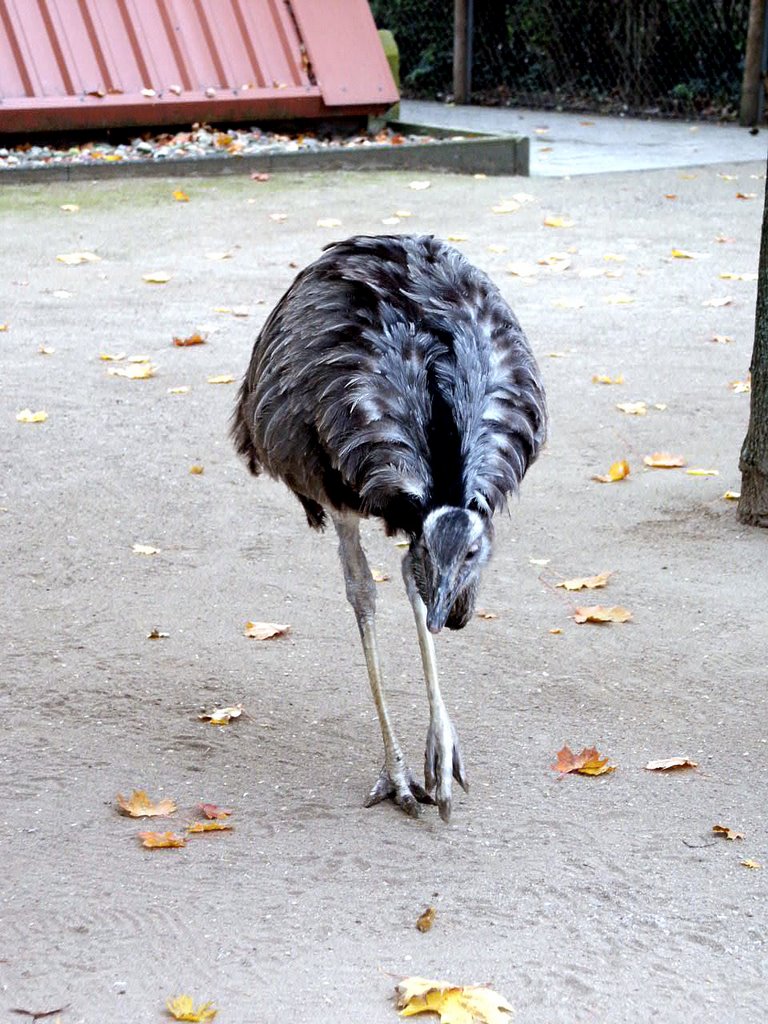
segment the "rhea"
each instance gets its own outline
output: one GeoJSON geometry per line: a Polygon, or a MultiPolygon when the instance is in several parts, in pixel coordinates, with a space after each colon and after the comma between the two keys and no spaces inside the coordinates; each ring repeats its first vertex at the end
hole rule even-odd
{"type": "Polygon", "coordinates": [[[310,527],[322,529],[330,517],[337,533],[347,597],[354,610],[384,743],[384,765],[365,803],[368,807],[389,797],[409,815],[418,816],[420,804],[437,804],[441,818],[450,819],[453,778],[467,791],[467,778],[459,743],[440,691],[433,638],[444,627],[461,630],[473,617],[480,574],[493,549],[493,516],[516,490],[544,442],[546,426],[545,398],[539,370],[518,320],[490,279],[450,246],[430,236],[356,236],[330,246],[299,275],[271,313],[257,339],[238,397],[232,428],[234,443],[255,476],[263,470],[286,484],[303,505],[310,527]],[[375,584],[360,540],[360,519],[379,518],[388,535],[404,535],[410,543],[401,565],[405,589],[414,614],[429,704],[424,787],[411,774],[392,724],[384,692],[375,623],[375,584]]]}

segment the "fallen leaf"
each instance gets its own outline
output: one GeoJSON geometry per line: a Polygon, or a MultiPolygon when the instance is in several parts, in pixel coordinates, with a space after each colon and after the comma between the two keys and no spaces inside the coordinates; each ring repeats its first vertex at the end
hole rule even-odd
{"type": "MultiPolygon", "coordinates": [[[[35,1020],[42,1019],[53,1016],[55,1014],[59,1014],[69,1008],[71,1004],[66,1004],[51,1010],[41,1011],[33,1011],[21,1008],[14,1008],[10,1011],[16,1014],[32,1017],[35,1020]]],[[[59,1018],[55,1024],[61,1024],[61,1018],[59,1018]]]]}
{"type": "Polygon", "coordinates": [[[750,193],[738,192],[734,195],[737,199],[748,200],[756,198],[756,193],[750,193]]]}
{"type": "Polygon", "coordinates": [[[579,754],[575,754],[566,744],[557,754],[557,761],[551,765],[552,769],[563,774],[576,773],[590,775],[600,775],[609,773],[615,770],[615,766],[608,765],[608,757],[602,758],[596,748],[583,748],[579,754]]]}
{"type": "Polygon", "coordinates": [[[529,278],[537,276],[539,272],[539,268],[536,264],[523,261],[516,261],[507,265],[506,272],[514,276],[529,278]]]}
{"type": "Polygon", "coordinates": [[[86,263],[99,262],[101,257],[91,252],[85,251],[83,252],[77,252],[62,254],[56,256],[57,261],[69,266],[74,266],[86,263]]]}
{"type": "Polygon", "coordinates": [[[371,576],[375,583],[380,583],[385,582],[391,579],[390,575],[384,571],[378,568],[373,568],[371,571],[371,576]]]}
{"type": "Polygon", "coordinates": [[[173,347],[188,347],[206,343],[207,338],[199,332],[196,332],[186,337],[180,337],[174,336],[172,340],[173,347]]]}
{"type": "Polygon", "coordinates": [[[659,411],[664,411],[668,408],[667,404],[663,403],[654,403],[653,408],[659,411]]]}
{"type": "Polygon", "coordinates": [[[117,362],[125,360],[127,354],[123,353],[113,354],[103,352],[99,354],[99,360],[107,362],[117,362]]]}
{"type": "Polygon", "coordinates": [[[239,718],[241,716],[243,709],[241,705],[222,708],[218,708],[209,713],[205,713],[198,716],[201,721],[207,721],[214,725],[228,725],[231,720],[239,718]]]}
{"type": "Polygon", "coordinates": [[[393,226],[397,225],[401,223],[400,218],[395,216],[386,217],[381,220],[382,225],[389,226],[393,226]]]}
{"type": "Polygon", "coordinates": [[[606,623],[610,622],[623,623],[632,620],[632,615],[630,611],[620,606],[601,606],[589,606],[577,607],[574,612],[574,621],[579,624],[588,623],[606,623]]]}
{"type": "Polygon", "coordinates": [[[45,410],[41,410],[34,412],[29,408],[25,408],[16,414],[16,418],[17,422],[28,424],[39,423],[45,422],[48,418],[48,414],[45,410]]]}
{"type": "Polygon", "coordinates": [[[723,180],[728,181],[733,181],[738,180],[738,176],[725,173],[718,172],[716,176],[723,180]]]}
{"type": "Polygon", "coordinates": [[[727,490],[722,496],[724,500],[732,501],[741,499],[741,494],[742,493],[730,490],[727,490]]]}
{"type": "Polygon", "coordinates": [[[198,834],[208,832],[228,830],[232,830],[233,825],[219,821],[208,821],[206,822],[194,822],[187,827],[187,832],[193,834],[198,834]]]}
{"type": "Polygon", "coordinates": [[[624,378],[622,374],[620,374],[614,378],[608,375],[593,375],[592,379],[592,383],[597,383],[609,385],[622,385],[624,382],[624,378]]]}
{"type": "Polygon", "coordinates": [[[723,837],[728,840],[745,839],[745,834],[738,831],[734,830],[729,827],[717,824],[712,827],[712,832],[723,837]]]}
{"type": "Polygon", "coordinates": [[[593,576],[581,578],[575,578],[564,580],[556,584],[556,588],[563,588],[569,591],[578,591],[584,589],[593,589],[602,588],[606,586],[609,579],[613,573],[612,571],[605,571],[593,576]]]}
{"type": "Polygon", "coordinates": [[[148,545],[138,543],[134,543],[132,547],[132,551],[137,554],[146,555],[154,555],[161,553],[161,549],[148,545]]]}
{"type": "Polygon", "coordinates": [[[223,375],[209,376],[206,381],[210,384],[226,384],[234,382],[235,379],[233,375],[229,374],[221,374],[223,375]]]}
{"type": "Polygon", "coordinates": [[[690,260],[702,258],[706,258],[709,254],[689,251],[676,248],[672,248],[671,252],[672,258],[690,260]]]}
{"type": "Polygon", "coordinates": [[[150,363],[134,363],[123,367],[111,367],[107,369],[107,374],[111,376],[120,377],[135,380],[142,380],[149,379],[155,376],[158,367],[154,364],[150,363]]]}
{"type": "Polygon", "coordinates": [[[487,251],[496,254],[502,254],[508,251],[508,246],[501,244],[491,244],[487,246],[487,251]]]}
{"type": "Polygon", "coordinates": [[[712,335],[711,342],[719,344],[725,344],[734,343],[734,337],[719,334],[712,335]]]}
{"type": "Polygon", "coordinates": [[[168,394],[186,394],[190,392],[191,388],[188,386],[180,386],[176,387],[168,388],[167,391],[168,394]]]}
{"type": "Polygon", "coordinates": [[[751,393],[751,376],[748,376],[748,378],[744,380],[737,380],[729,383],[729,388],[735,393],[742,393],[747,394],[751,393]]]}
{"type": "Polygon", "coordinates": [[[718,476],[720,471],[714,469],[694,468],[686,469],[686,474],[692,476],[703,477],[718,476]]]}
{"type": "Polygon", "coordinates": [[[174,201],[186,203],[190,201],[188,194],[181,190],[176,190],[172,193],[174,201]]]}
{"type": "Polygon", "coordinates": [[[416,921],[416,927],[420,932],[425,933],[431,929],[435,920],[437,913],[436,909],[432,906],[428,906],[419,916],[416,921]]]}
{"type": "Polygon", "coordinates": [[[192,475],[204,475],[204,466],[200,464],[194,464],[190,466],[189,473],[192,475]]]}
{"type": "Polygon", "coordinates": [[[445,237],[447,241],[456,243],[463,242],[468,240],[468,236],[461,234],[450,234],[445,237]]]}
{"type": "Polygon", "coordinates": [[[259,622],[247,621],[243,630],[246,637],[258,640],[265,640],[285,636],[290,632],[291,625],[257,621],[259,622]]]}
{"type": "Polygon", "coordinates": [[[544,219],[543,224],[548,227],[555,228],[569,228],[574,226],[575,222],[566,216],[552,215],[547,215],[544,219]]]}
{"type": "Polygon", "coordinates": [[[7,323],[0,323],[0,333],[3,333],[9,331],[10,327],[11,326],[7,323]]]}
{"type": "Polygon", "coordinates": [[[59,208],[64,212],[71,213],[79,212],[80,208],[79,204],[69,203],[64,203],[66,204],[61,204],[59,208]]]}
{"type": "Polygon", "coordinates": [[[591,478],[597,482],[605,483],[616,482],[626,478],[630,473],[630,466],[626,460],[620,460],[611,464],[607,474],[599,475],[595,475],[591,478]]]}
{"type": "Polygon", "coordinates": [[[266,172],[255,172],[250,175],[251,180],[253,180],[262,183],[270,180],[270,174],[266,172]]]}
{"type": "Polygon", "coordinates": [[[626,262],[626,256],[621,254],[611,253],[610,252],[603,255],[603,260],[610,262],[626,262]]]}
{"type": "Polygon", "coordinates": [[[677,194],[671,193],[666,193],[663,197],[669,200],[677,200],[678,196],[677,194]]]}
{"type": "Polygon", "coordinates": [[[169,638],[170,634],[168,632],[164,632],[154,627],[147,636],[147,639],[154,640],[160,639],[169,638]]]}
{"type": "Polygon", "coordinates": [[[635,297],[624,293],[617,293],[609,295],[603,297],[603,301],[607,304],[620,305],[627,305],[636,303],[635,297]]]}
{"type": "Polygon", "coordinates": [[[551,270],[561,272],[569,268],[572,262],[572,260],[568,253],[556,252],[544,256],[537,259],[537,264],[548,267],[551,270]]]}
{"type": "Polygon", "coordinates": [[[165,798],[155,803],[150,799],[146,791],[134,790],[128,799],[121,794],[117,794],[116,801],[122,814],[136,818],[140,817],[167,816],[177,811],[177,804],[171,799],[165,798]]]}
{"type": "Polygon", "coordinates": [[[403,209],[398,210],[394,211],[394,215],[401,219],[408,218],[413,216],[412,211],[403,209]]]}
{"type": "Polygon", "coordinates": [[[762,865],[758,862],[750,859],[747,859],[740,861],[740,865],[750,869],[761,869],[762,865]]]}
{"type": "Polygon", "coordinates": [[[476,612],[476,617],[485,620],[496,620],[499,618],[498,614],[488,610],[484,609],[478,609],[476,612]]]}
{"type": "Polygon", "coordinates": [[[650,761],[644,766],[645,770],[654,771],[663,771],[674,770],[684,768],[694,768],[698,767],[698,763],[686,757],[674,757],[663,760],[650,761]]]}
{"type": "Polygon", "coordinates": [[[644,457],[643,461],[645,465],[654,468],[680,468],[686,465],[685,457],[664,452],[656,452],[644,457]]]}
{"type": "Polygon", "coordinates": [[[570,353],[563,351],[554,351],[546,353],[547,357],[555,359],[558,358],[567,358],[570,353]]]}
{"type": "Polygon", "coordinates": [[[127,362],[131,364],[145,364],[151,362],[151,357],[143,354],[139,354],[128,357],[127,362]]]}
{"type": "Polygon", "coordinates": [[[636,402],[617,403],[616,408],[626,414],[631,415],[645,416],[647,413],[647,404],[643,401],[636,402]]]}
{"type": "Polygon", "coordinates": [[[529,563],[533,565],[543,567],[549,564],[551,560],[550,558],[539,558],[529,557],[529,563]]]}
{"type": "Polygon", "coordinates": [[[201,803],[197,806],[208,819],[224,819],[230,816],[234,812],[230,809],[222,808],[212,803],[201,803]]]}
{"type": "Polygon", "coordinates": [[[167,283],[171,280],[172,276],[170,273],[159,271],[147,273],[142,275],[142,280],[147,283],[156,284],[163,284],[167,283]]]}
{"type": "Polygon", "coordinates": [[[282,223],[287,220],[288,214],[284,213],[277,212],[269,214],[269,219],[277,223],[282,223]]]}
{"type": "Polygon", "coordinates": [[[38,353],[45,356],[50,356],[55,354],[55,348],[49,346],[43,345],[38,346],[38,353]]]}
{"type": "Polygon", "coordinates": [[[491,211],[495,214],[503,215],[516,212],[521,208],[521,204],[517,200],[511,199],[503,200],[491,207],[491,211]]]}
{"type": "Polygon", "coordinates": [[[705,307],[716,308],[723,307],[733,304],[733,298],[729,296],[725,297],[714,297],[703,301],[702,304],[705,307]]]}
{"type": "Polygon", "coordinates": [[[425,180],[415,180],[410,182],[408,187],[412,190],[417,191],[423,191],[431,187],[431,181],[425,180]]]}
{"type": "Polygon", "coordinates": [[[722,234],[718,234],[714,239],[716,243],[726,244],[735,242],[736,240],[735,238],[730,236],[726,236],[722,234]]]}
{"type": "Polygon", "coordinates": [[[396,985],[397,1007],[401,1016],[408,1017],[427,1012],[438,1013],[441,1024],[505,1024],[511,1019],[512,1007],[501,995],[484,986],[455,986],[448,982],[437,981],[416,977],[408,977],[396,985]]]}
{"type": "Polygon", "coordinates": [[[553,301],[552,305],[557,308],[570,309],[580,309],[586,306],[585,300],[575,297],[562,297],[553,301]]]}
{"type": "Polygon", "coordinates": [[[740,273],[722,272],[718,275],[720,279],[730,280],[745,281],[751,282],[758,280],[758,274],[753,272],[740,273]]]}
{"type": "Polygon", "coordinates": [[[221,261],[231,259],[234,255],[232,251],[216,251],[214,252],[209,252],[205,254],[205,258],[212,261],[221,261]]]}
{"type": "Polygon", "coordinates": [[[167,1010],[176,1020],[198,1022],[206,1022],[212,1020],[218,1012],[210,1001],[195,1008],[191,996],[181,995],[167,1001],[167,1010]]]}
{"type": "Polygon", "coordinates": [[[559,635],[563,633],[563,632],[562,628],[556,627],[555,628],[551,628],[547,631],[551,634],[555,635],[559,635]]]}

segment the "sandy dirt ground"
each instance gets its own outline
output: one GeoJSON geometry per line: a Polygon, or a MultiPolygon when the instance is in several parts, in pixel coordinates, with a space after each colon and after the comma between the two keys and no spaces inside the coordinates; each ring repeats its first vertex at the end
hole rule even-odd
{"type": "MultiPolygon", "coordinates": [[[[748,417],[748,397],[728,387],[748,374],[756,284],[718,275],[756,271],[765,168],[755,165],[558,180],[476,179],[433,175],[428,191],[411,191],[407,174],[184,181],[189,203],[173,201],[173,181],[1,189],[0,310],[0,507],[2,557],[0,1021],[62,1006],[61,1024],[152,1024],[163,1021],[166,998],[182,993],[217,1003],[221,1024],[387,1024],[397,1019],[391,998],[395,981],[409,974],[491,984],[514,1005],[518,1024],[752,1024],[765,1019],[768,997],[765,673],[768,535],[741,527],[723,491],[739,488],[738,455],[748,417]],[[457,796],[449,826],[430,808],[415,822],[389,804],[366,810],[362,802],[380,767],[380,739],[352,614],[344,597],[333,536],[308,531],[299,504],[278,483],[250,478],[226,436],[236,385],[208,385],[209,375],[243,373],[258,328],[295,273],[335,236],[383,231],[381,220],[404,208],[414,214],[395,229],[466,236],[458,245],[499,283],[527,330],[546,374],[552,416],[551,443],[498,528],[496,554],[486,573],[480,604],[497,615],[437,641],[445,696],[463,745],[472,791],[457,796]],[[183,830],[200,800],[234,809],[232,833],[190,838],[185,849],[146,851],[135,835],[149,824],[117,815],[114,795],[137,788],[178,801],[179,812],[159,827],[183,830]],[[562,744],[598,746],[618,768],[602,778],[558,777],[549,767],[562,744]],[[98,353],[148,354],[159,368],[151,381],[110,378],[98,353]],[[625,625],[576,625],[571,614],[583,602],[626,606],[634,619],[625,625]],[[523,279],[505,272],[510,261],[532,261],[566,251],[571,268],[523,279]],[[718,477],[642,468],[644,454],[671,450],[718,477]],[[558,579],[614,570],[607,589],[583,597],[555,589],[558,579]],[[291,623],[290,637],[262,644],[242,636],[248,618],[291,623]],[[198,720],[206,708],[241,703],[248,714],[225,729],[198,720]],[[699,770],[664,775],[643,770],[648,760],[678,755],[696,759],[699,770]],[[590,479],[621,457],[632,464],[628,480],[605,486],[590,479]],[[171,338],[215,323],[207,345],[174,349],[171,338]],[[497,201],[522,191],[535,197],[515,214],[492,213],[497,201]],[[99,263],[65,267],[55,256],[84,249],[99,254],[99,263]],[[414,920],[429,903],[438,909],[433,930],[421,935],[414,920]],[[18,424],[14,417],[24,407],[49,412],[43,425],[18,424]],[[622,414],[617,401],[648,402],[645,417],[622,414]],[[593,384],[593,374],[624,375],[621,387],[593,384]],[[571,217],[570,229],[542,226],[549,213],[571,217]],[[746,835],[732,842],[711,834],[717,823],[746,835]],[[154,270],[173,275],[165,286],[141,281],[154,270]],[[154,557],[132,553],[136,542],[161,549],[154,557]],[[671,259],[673,246],[700,254],[694,259],[671,259]],[[249,318],[213,311],[249,305],[249,318]],[[578,276],[592,267],[624,276],[578,276]],[[153,626],[169,638],[148,641],[153,626]]],[[[364,532],[371,562],[392,574],[379,588],[380,635],[393,712],[412,767],[420,773],[428,714],[413,625],[399,578],[400,551],[372,523],[364,532]]]]}

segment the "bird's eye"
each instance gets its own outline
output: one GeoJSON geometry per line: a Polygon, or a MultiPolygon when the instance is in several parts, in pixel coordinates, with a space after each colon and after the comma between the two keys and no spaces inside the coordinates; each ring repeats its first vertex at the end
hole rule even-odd
{"type": "Polygon", "coordinates": [[[477,555],[479,550],[479,546],[474,546],[468,550],[465,557],[465,561],[472,561],[477,555]]]}

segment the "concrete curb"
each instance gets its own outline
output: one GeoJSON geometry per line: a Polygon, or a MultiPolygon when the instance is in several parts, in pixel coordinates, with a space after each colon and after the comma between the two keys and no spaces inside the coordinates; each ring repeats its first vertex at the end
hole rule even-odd
{"type": "Polygon", "coordinates": [[[488,135],[393,123],[392,129],[433,135],[434,142],[375,145],[357,149],[336,149],[275,153],[242,157],[223,155],[156,161],[126,161],[104,164],[46,166],[37,168],[11,168],[0,171],[0,184],[24,184],[150,177],[188,177],[283,172],[379,170],[448,171],[456,173],[484,173],[490,175],[529,175],[529,139],[521,137],[488,135]]]}

